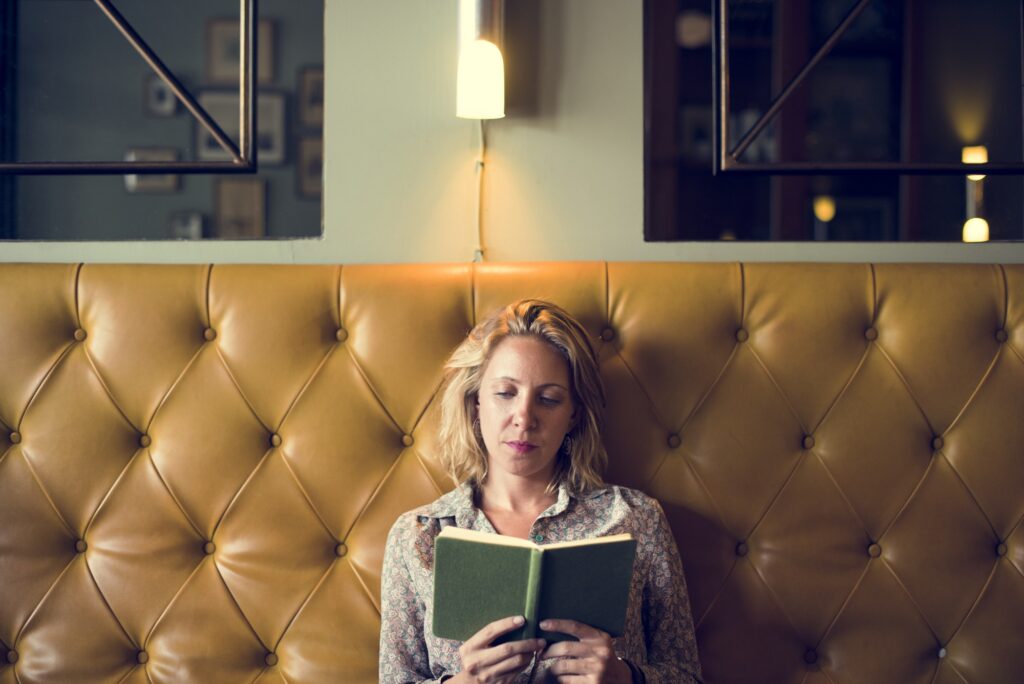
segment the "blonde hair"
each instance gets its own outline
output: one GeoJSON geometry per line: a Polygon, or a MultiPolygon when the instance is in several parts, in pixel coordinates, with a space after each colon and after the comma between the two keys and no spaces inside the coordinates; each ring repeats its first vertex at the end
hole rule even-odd
{"type": "Polygon", "coordinates": [[[568,453],[560,447],[549,491],[564,483],[575,494],[603,485],[601,474],[608,458],[600,434],[604,402],[604,390],[594,350],[583,327],[561,307],[542,300],[524,299],[510,304],[478,324],[454,351],[445,366],[445,376],[441,391],[440,460],[455,482],[482,483],[487,473],[487,454],[478,428],[477,403],[484,371],[498,343],[509,336],[533,336],[551,345],[566,361],[569,370],[570,392],[576,413],[570,432],[568,453]]]}

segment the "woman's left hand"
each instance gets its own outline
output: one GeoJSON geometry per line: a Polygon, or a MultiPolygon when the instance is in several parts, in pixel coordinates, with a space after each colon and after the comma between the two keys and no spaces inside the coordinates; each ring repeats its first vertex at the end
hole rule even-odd
{"type": "Polygon", "coordinates": [[[578,637],[579,641],[561,641],[550,646],[540,655],[541,659],[559,658],[549,667],[549,672],[556,677],[558,682],[596,684],[632,684],[632,675],[628,666],[615,655],[610,635],[593,627],[571,620],[546,620],[540,623],[540,629],[568,634],[578,637]]]}

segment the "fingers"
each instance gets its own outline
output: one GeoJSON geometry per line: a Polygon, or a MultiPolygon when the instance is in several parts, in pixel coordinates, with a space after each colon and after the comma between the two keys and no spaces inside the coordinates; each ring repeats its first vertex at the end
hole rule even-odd
{"type": "Polygon", "coordinates": [[[484,648],[486,647],[499,637],[514,630],[522,627],[525,623],[525,618],[522,616],[510,616],[512,617],[503,618],[490,623],[482,628],[465,642],[465,645],[475,649],[484,648]]]}
{"type": "Polygon", "coordinates": [[[571,620],[557,619],[548,619],[541,622],[539,626],[542,630],[569,634],[576,637],[581,640],[590,639],[606,639],[610,640],[610,636],[605,632],[579,622],[571,620]]]}
{"type": "MultiPolygon", "coordinates": [[[[498,672],[502,672],[506,661],[523,661],[524,665],[530,661],[534,653],[544,648],[545,642],[541,639],[531,639],[509,642],[478,651],[474,662],[485,668],[492,667],[498,672]]],[[[514,665],[509,669],[515,669],[514,665]]]]}
{"type": "Polygon", "coordinates": [[[543,649],[546,643],[543,639],[531,639],[512,641],[492,646],[493,641],[499,637],[523,626],[526,622],[522,616],[515,616],[494,621],[484,627],[469,639],[465,641],[459,649],[463,671],[471,682],[493,682],[502,680],[508,675],[517,673],[530,664],[535,653],[543,649]]]}

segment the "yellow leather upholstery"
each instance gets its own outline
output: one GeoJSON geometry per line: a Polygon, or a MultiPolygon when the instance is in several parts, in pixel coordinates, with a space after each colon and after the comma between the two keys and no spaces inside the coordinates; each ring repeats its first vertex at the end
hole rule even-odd
{"type": "Polygon", "coordinates": [[[370,682],[376,675],[380,564],[385,533],[398,513],[431,500],[450,486],[434,461],[435,395],[444,358],[479,317],[511,299],[530,295],[553,299],[577,314],[596,340],[610,396],[606,437],[611,456],[609,480],[646,490],[662,500],[679,541],[688,577],[703,663],[709,682],[995,683],[1024,681],[1024,266],[557,263],[471,266],[188,266],[4,265],[0,275],[0,682],[370,682]]]}

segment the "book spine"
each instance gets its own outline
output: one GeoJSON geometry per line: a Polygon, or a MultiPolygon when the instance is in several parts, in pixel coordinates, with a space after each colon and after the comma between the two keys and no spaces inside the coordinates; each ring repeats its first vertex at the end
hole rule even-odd
{"type": "Polygon", "coordinates": [[[539,631],[538,624],[538,613],[542,576],[542,562],[543,552],[539,549],[532,549],[530,556],[530,561],[524,615],[526,622],[523,632],[523,639],[536,638],[539,631]]]}

